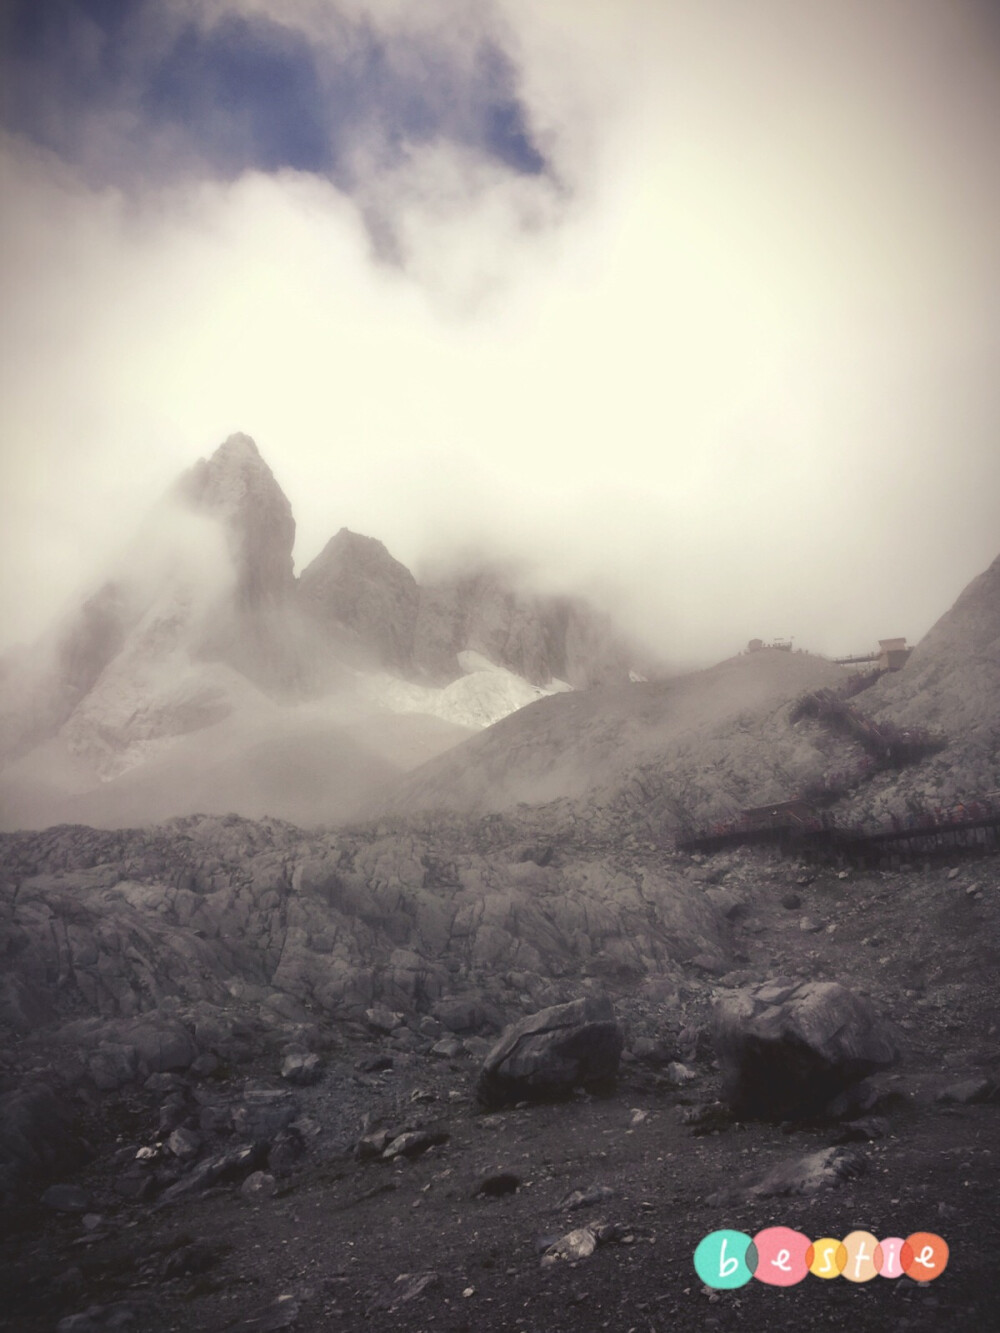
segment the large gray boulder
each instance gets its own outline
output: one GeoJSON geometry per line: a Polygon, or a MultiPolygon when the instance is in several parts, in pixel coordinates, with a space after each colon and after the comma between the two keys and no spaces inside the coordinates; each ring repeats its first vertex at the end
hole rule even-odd
{"type": "Polygon", "coordinates": [[[868,1001],[836,982],[800,982],[777,980],[718,999],[714,1009],[714,1040],[724,1073],[723,1097],[738,1115],[775,1120],[801,1118],[820,1113],[834,1097],[867,1075],[893,1065],[900,1056],[893,1026],[868,1001]]]}
{"type": "Polygon", "coordinates": [[[615,1079],[625,1039],[609,999],[586,997],[575,1001],[547,1008],[507,1028],[486,1057],[477,1084],[477,1097],[484,1106],[495,1107],[527,1100],[557,1099],[568,1095],[576,1086],[595,1087],[607,1084],[615,1079]]]}

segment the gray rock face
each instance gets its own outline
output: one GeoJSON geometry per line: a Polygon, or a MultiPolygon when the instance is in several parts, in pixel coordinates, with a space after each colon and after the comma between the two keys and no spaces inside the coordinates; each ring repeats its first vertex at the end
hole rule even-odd
{"type": "Polygon", "coordinates": [[[179,479],[175,495],[193,509],[222,519],[237,572],[236,601],[241,608],[250,608],[289,597],[293,586],[292,551],[296,529],[290,505],[250,436],[238,434],[229,437],[208,460],[201,460],[179,479]]]}
{"type": "Polygon", "coordinates": [[[265,689],[281,692],[297,689],[306,673],[306,646],[293,613],[292,600],[295,586],[292,555],[296,527],[289,502],[249,436],[238,434],[231,436],[206,460],[201,460],[178,480],[173,495],[183,504],[220,522],[235,572],[235,587],[219,604],[195,646],[196,657],[224,661],[265,689]]]}
{"type": "Polygon", "coordinates": [[[0,660],[0,757],[14,758],[55,732],[64,723],[123,646],[136,613],[122,584],[110,580],[91,595],[58,631],[52,643],[43,642],[32,649],[19,649],[0,660]]]}
{"type": "Polygon", "coordinates": [[[892,1066],[900,1056],[893,1028],[871,1003],[836,982],[785,982],[778,980],[716,1001],[714,1041],[726,1076],[722,1095],[737,1114],[768,1119],[799,1118],[819,1113],[838,1094],[867,1075],[892,1066]]]}
{"type": "Polygon", "coordinates": [[[604,1085],[616,1077],[624,1039],[610,1000],[588,997],[541,1011],[507,1029],[485,1059],[477,1087],[477,1097],[485,1106],[498,1106],[525,1100],[558,1098],[569,1094],[575,1087],[604,1085]]]}
{"type": "Polygon", "coordinates": [[[392,557],[381,542],[342,528],[301,575],[297,588],[300,605],[321,627],[336,634],[348,631],[364,649],[370,650],[378,664],[405,672],[411,667],[419,598],[417,583],[408,569],[392,557]]]}
{"type": "Polygon", "coordinates": [[[298,601],[308,616],[347,648],[352,644],[383,666],[442,684],[460,675],[458,653],[469,649],[541,687],[557,677],[577,687],[626,679],[631,655],[607,619],[580,602],[569,598],[540,597],[519,590],[513,580],[498,571],[484,571],[419,587],[409,570],[392,557],[380,541],[342,529],[303,573],[298,584],[298,601]]]}
{"type": "Polygon", "coordinates": [[[612,629],[610,621],[574,599],[537,596],[517,591],[512,581],[499,572],[487,570],[421,587],[414,635],[413,662],[432,678],[446,680],[456,675],[456,653],[469,649],[541,686],[555,677],[578,688],[625,680],[631,663],[628,649],[612,629]]]}

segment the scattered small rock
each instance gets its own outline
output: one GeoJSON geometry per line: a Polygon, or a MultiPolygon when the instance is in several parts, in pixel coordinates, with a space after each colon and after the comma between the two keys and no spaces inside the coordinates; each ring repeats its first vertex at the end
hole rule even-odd
{"type": "Polygon", "coordinates": [[[665,1074],[668,1080],[675,1086],[683,1086],[697,1078],[697,1072],[679,1062],[671,1062],[667,1067],[665,1074]]]}
{"type": "Polygon", "coordinates": [[[292,1326],[298,1319],[300,1311],[299,1302],[290,1294],[284,1294],[279,1296],[260,1314],[237,1326],[248,1333],[273,1333],[292,1326]]]}
{"type": "Polygon", "coordinates": [[[723,1131],[732,1127],[734,1120],[733,1113],[729,1107],[720,1102],[714,1102],[678,1108],[679,1117],[682,1124],[689,1126],[695,1136],[702,1136],[723,1131]]]}
{"type": "Polygon", "coordinates": [[[393,1068],[393,1057],[387,1054],[379,1054],[360,1058],[355,1065],[355,1069],[363,1073],[375,1073],[393,1068]]]}
{"type": "Polygon", "coordinates": [[[750,1188],[750,1197],[809,1195],[828,1185],[832,1186],[867,1173],[868,1162],[858,1151],[840,1147],[831,1147],[795,1159],[777,1166],[750,1188]]]}
{"type": "Polygon", "coordinates": [[[219,1249],[205,1241],[196,1240],[179,1246],[166,1256],[159,1268],[159,1275],[166,1279],[202,1273],[215,1264],[219,1258],[219,1249]]]}
{"type": "Polygon", "coordinates": [[[414,1274],[405,1273],[400,1274],[379,1303],[381,1308],[391,1312],[401,1305],[410,1303],[438,1284],[441,1279],[436,1271],[426,1271],[414,1274]]]}
{"type": "Polygon", "coordinates": [[[166,1146],[175,1157],[185,1161],[193,1160],[198,1154],[202,1145],[201,1136],[189,1129],[180,1127],[171,1133],[166,1142],[166,1146]]]}
{"type": "Polygon", "coordinates": [[[588,1226],[567,1233],[547,1249],[541,1259],[542,1266],[550,1266],[562,1261],[574,1262],[589,1257],[597,1247],[597,1240],[593,1231],[588,1226]]]}
{"type": "Polygon", "coordinates": [[[995,1099],[999,1088],[993,1080],[983,1077],[971,1077],[960,1081],[940,1091],[935,1099],[939,1102],[964,1105],[987,1102],[995,1099]]]}
{"type": "Polygon", "coordinates": [[[281,1077],[294,1086],[309,1086],[318,1082],[322,1076],[322,1065],[319,1055],[315,1053],[302,1054],[294,1053],[286,1056],[283,1062],[281,1070],[281,1077]]]}
{"type": "Polygon", "coordinates": [[[270,1171],[277,1176],[286,1176],[305,1151],[305,1144],[301,1135],[289,1126],[279,1132],[269,1146],[267,1156],[267,1164],[270,1171]]]}
{"type": "Polygon", "coordinates": [[[60,1320],[57,1326],[57,1333],[109,1333],[114,1330],[138,1328],[135,1308],[131,1305],[120,1302],[103,1306],[95,1305],[90,1307],[84,1312],[68,1316],[60,1320]]]}
{"type": "Polygon", "coordinates": [[[603,1222],[593,1222],[582,1228],[575,1229],[558,1239],[546,1249],[541,1258],[541,1266],[547,1267],[563,1262],[577,1262],[590,1256],[599,1244],[615,1239],[619,1233],[617,1226],[603,1222]]]}
{"type": "Polygon", "coordinates": [[[373,1160],[381,1157],[391,1141],[393,1136],[387,1129],[380,1129],[365,1135],[357,1143],[355,1147],[355,1154],[360,1161],[373,1160]]]}
{"type": "Polygon", "coordinates": [[[251,1173],[243,1182],[240,1191],[243,1196],[254,1201],[258,1201],[272,1197],[276,1193],[277,1185],[274,1177],[266,1172],[259,1170],[251,1173]]]}
{"type": "Polygon", "coordinates": [[[254,1170],[258,1168],[267,1150],[264,1143],[237,1145],[226,1151],[205,1159],[186,1175],[168,1187],[161,1197],[160,1204],[167,1204],[216,1184],[241,1182],[254,1170]]]}
{"type": "Polygon", "coordinates": [[[653,1066],[666,1064],[675,1058],[677,1053],[674,1042],[664,1037],[651,1037],[641,1036],[634,1039],[631,1046],[631,1053],[638,1060],[653,1066]]]}
{"type": "Polygon", "coordinates": [[[148,1091],[163,1094],[179,1092],[183,1093],[187,1086],[183,1077],[175,1073],[167,1072],[158,1072],[150,1075],[144,1082],[143,1087],[148,1091]]]}
{"type": "Polygon", "coordinates": [[[890,1129],[888,1120],[879,1116],[870,1116],[851,1121],[844,1125],[838,1134],[836,1140],[837,1144],[878,1140],[888,1136],[890,1129]]]}
{"type": "Polygon", "coordinates": [[[562,1198],[555,1206],[555,1211],[569,1211],[607,1201],[615,1197],[615,1190],[607,1185],[595,1184],[588,1187],[575,1189],[562,1198]]]}
{"type": "Polygon", "coordinates": [[[381,1006],[376,1006],[365,1011],[365,1017],[368,1024],[374,1031],[387,1035],[404,1026],[405,1018],[402,1013],[395,1012],[381,1006]]]}
{"type": "Polygon", "coordinates": [[[431,1048],[431,1054],[442,1058],[453,1059],[461,1055],[465,1051],[464,1043],[454,1035],[437,1040],[431,1048]]]}
{"type": "Polygon", "coordinates": [[[401,1134],[392,1140],[382,1154],[383,1160],[392,1160],[402,1156],[408,1158],[420,1155],[432,1147],[443,1145],[449,1141],[449,1134],[444,1131],[416,1130],[401,1134]]]}

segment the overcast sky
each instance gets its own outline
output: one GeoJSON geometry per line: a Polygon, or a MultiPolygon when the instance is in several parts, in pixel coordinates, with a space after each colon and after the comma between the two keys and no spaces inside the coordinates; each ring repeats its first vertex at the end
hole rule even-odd
{"type": "Polygon", "coordinates": [[[173,477],[236,430],[252,434],[294,507],[299,570],[341,525],[378,537],[409,566],[474,545],[528,559],[543,585],[589,589],[676,662],[714,661],[759,635],[834,654],[902,633],[916,641],[1000,550],[1000,21],[988,0],[183,0],[2,0],[0,491],[0,646],[32,638],[115,557],[173,477]]]}

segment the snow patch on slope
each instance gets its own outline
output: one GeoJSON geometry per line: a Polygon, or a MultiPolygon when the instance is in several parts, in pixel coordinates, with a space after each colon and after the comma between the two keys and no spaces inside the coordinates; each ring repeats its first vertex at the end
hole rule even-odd
{"type": "Polygon", "coordinates": [[[466,650],[457,654],[459,663],[465,675],[443,687],[424,686],[383,672],[368,676],[359,676],[359,684],[367,699],[391,712],[427,714],[457,725],[477,730],[485,728],[540,698],[572,690],[567,683],[554,679],[544,686],[537,686],[505,668],[497,665],[478,652],[466,650]]]}

